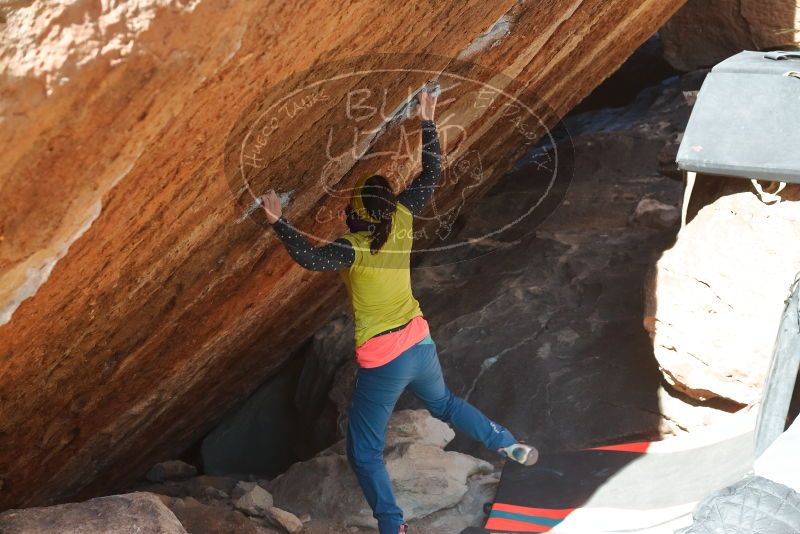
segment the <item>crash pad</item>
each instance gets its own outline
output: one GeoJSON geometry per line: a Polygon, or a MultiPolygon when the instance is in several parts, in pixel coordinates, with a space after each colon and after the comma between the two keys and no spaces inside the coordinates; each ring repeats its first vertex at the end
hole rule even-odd
{"type": "Polygon", "coordinates": [[[542,453],[536,466],[527,467],[511,462],[505,463],[496,495],[484,527],[467,529],[462,534],[475,534],[521,532],[603,532],[634,531],[669,525],[673,529],[690,524],[692,509],[708,494],[738,481],[752,469],[754,452],[754,437],[752,428],[721,440],[694,447],[688,440],[628,443],[567,452],[542,453]]]}

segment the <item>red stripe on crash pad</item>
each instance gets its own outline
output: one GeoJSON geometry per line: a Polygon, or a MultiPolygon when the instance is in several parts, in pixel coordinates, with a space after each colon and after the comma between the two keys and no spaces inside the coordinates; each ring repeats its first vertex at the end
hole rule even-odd
{"type": "Polygon", "coordinates": [[[511,512],[550,518],[555,519],[562,519],[566,517],[576,509],[549,509],[528,507],[501,503],[492,503],[492,510],[511,512]]]}
{"type": "Polygon", "coordinates": [[[519,521],[508,519],[490,517],[487,521],[484,528],[486,529],[509,530],[515,532],[531,532],[540,533],[550,531],[552,527],[540,525],[519,521]]]}
{"type": "Polygon", "coordinates": [[[637,442],[635,443],[631,443],[607,446],[591,448],[587,450],[608,451],[630,452],[637,453],[646,453],[651,443],[652,442],[637,442]]]}

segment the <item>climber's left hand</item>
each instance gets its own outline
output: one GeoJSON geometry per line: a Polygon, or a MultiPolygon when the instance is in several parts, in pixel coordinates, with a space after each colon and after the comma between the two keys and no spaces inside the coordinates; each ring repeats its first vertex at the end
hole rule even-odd
{"type": "Polygon", "coordinates": [[[276,222],[282,215],[282,209],[280,199],[273,189],[268,191],[268,192],[260,197],[264,209],[269,223],[272,224],[276,222]]]}

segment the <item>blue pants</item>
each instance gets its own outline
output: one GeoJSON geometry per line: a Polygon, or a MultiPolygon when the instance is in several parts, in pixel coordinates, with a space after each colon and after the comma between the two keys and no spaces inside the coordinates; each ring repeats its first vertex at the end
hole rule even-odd
{"type": "Polygon", "coordinates": [[[403,511],[397,506],[383,456],[385,433],[391,414],[398,399],[407,386],[422,401],[433,416],[452,425],[458,430],[481,442],[492,451],[516,443],[515,438],[507,429],[493,422],[472,405],[455,395],[445,386],[435,344],[429,336],[385,364],[374,368],[359,368],[350,405],[347,438],[347,457],[378,523],[380,534],[396,534],[403,523],[403,511]]]}

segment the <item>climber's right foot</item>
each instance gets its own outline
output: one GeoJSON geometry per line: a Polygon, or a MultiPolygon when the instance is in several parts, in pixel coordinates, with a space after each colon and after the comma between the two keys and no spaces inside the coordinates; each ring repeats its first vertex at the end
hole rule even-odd
{"type": "Polygon", "coordinates": [[[407,524],[402,524],[399,529],[398,534],[408,534],[410,531],[409,525],[407,524]]]}
{"type": "Polygon", "coordinates": [[[527,466],[534,465],[538,460],[538,449],[523,443],[516,443],[504,448],[498,449],[500,453],[510,459],[527,466]]]}

